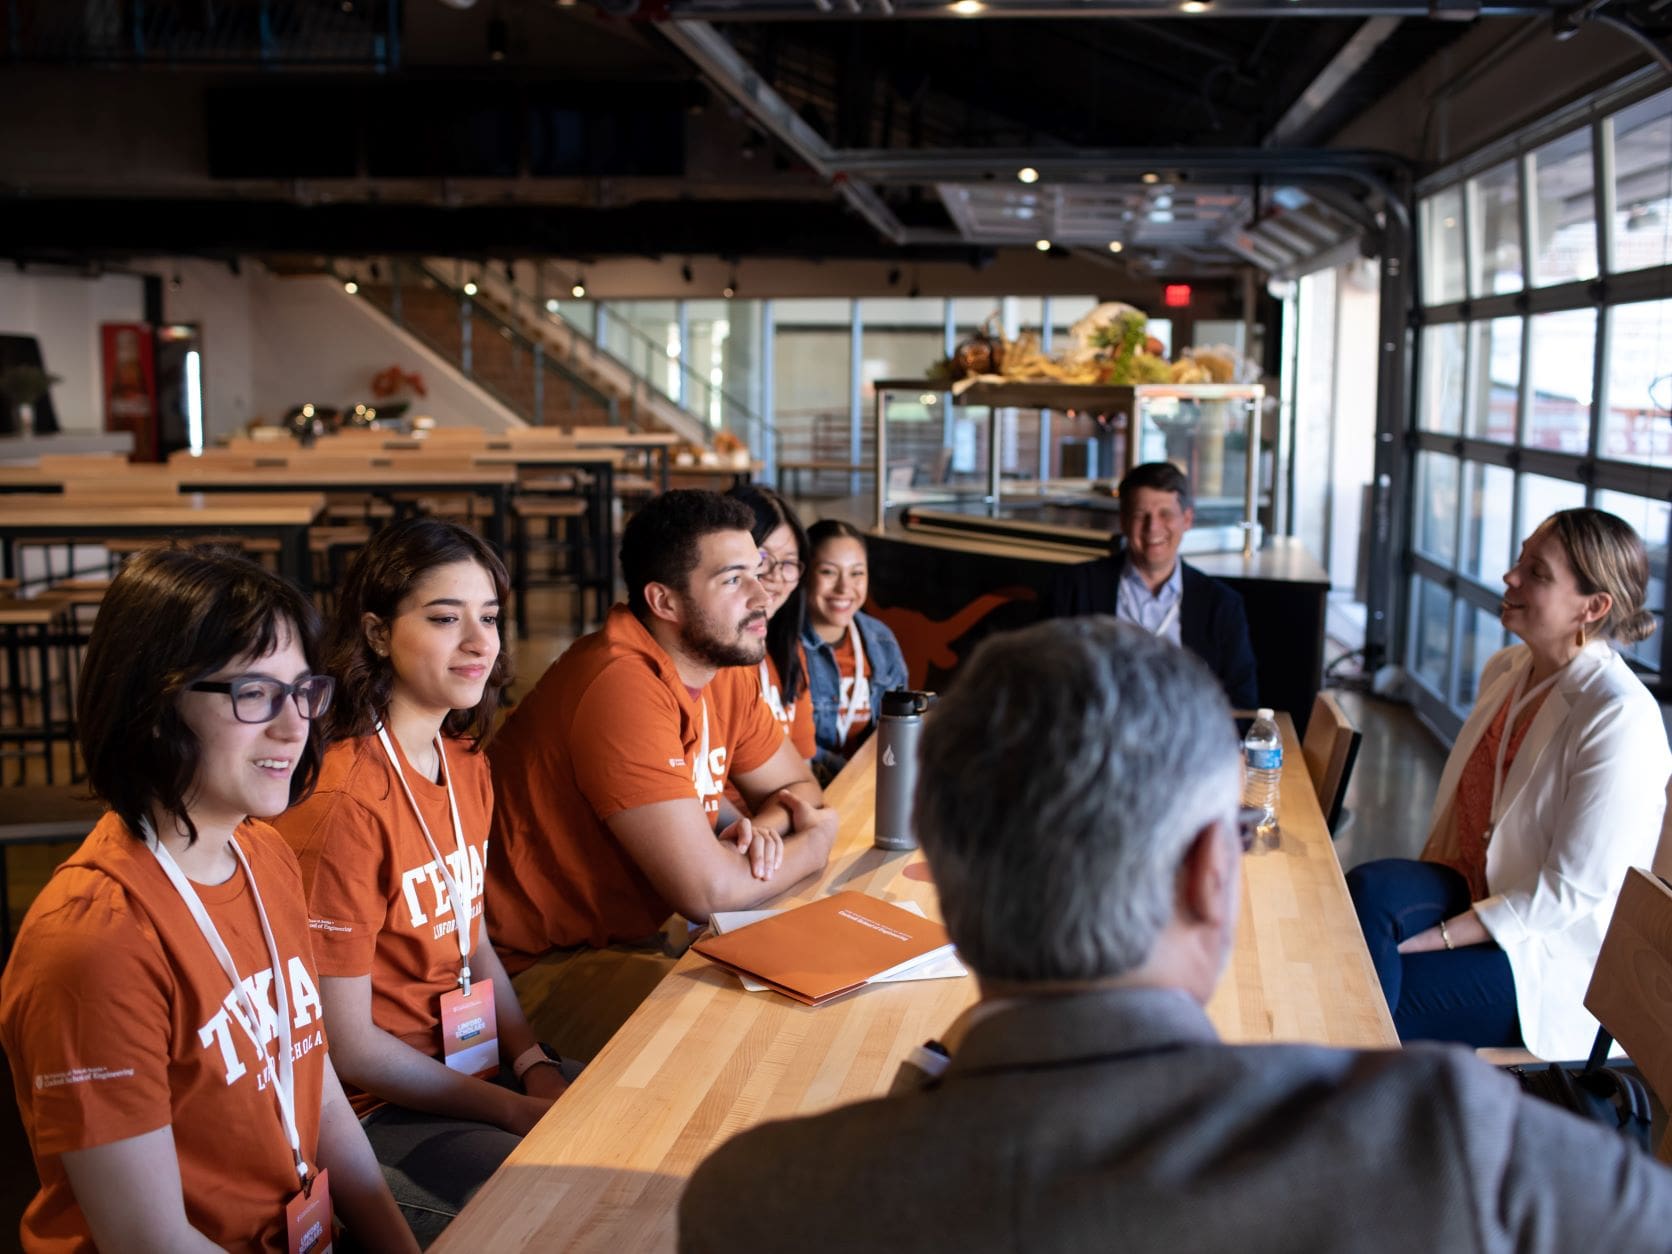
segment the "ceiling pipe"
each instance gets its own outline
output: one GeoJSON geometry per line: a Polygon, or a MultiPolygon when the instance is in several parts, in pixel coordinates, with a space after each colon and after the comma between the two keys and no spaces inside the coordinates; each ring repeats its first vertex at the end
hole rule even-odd
{"type": "MultiPolygon", "coordinates": [[[[987,20],[1113,18],[1148,20],[1179,17],[1175,0],[1095,0],[1036,3],[1032,0],[986,0],[983,9],[973,14],[957,11],[944,0],[891,0],[893,13],[916,20],[958,21],[987,20]]],[[[1290,19],[1300,16],[1316,19],[1457,18],[1464,11],[1455,5],[1442,6],[1438,13],[1428,0],[1216,0],[1210,8],[1185,20],[1244,19],[1290,19]]],[[[801,0],[670,0],[659,19],[671,22],[706,21],[808,21],[830,16],[851,19],[876,19],[879,15],[863,8],[834,11],[823,6],[816,11],[801,0]]],[[[1498,0],[1467,7],[1471,17],[1550,17],[1556,6],[1534,0],[1498,0]]]]}
{"type": "Polygon", "coordinates": [[[1271,147],[1293,142],[1307,126],[1370,59],[1401,25],[1401,18],[1381,16],[1367,20],[1303,90],[1263,140],[1262,146],[1271,147]]]}
{"type": "Polygon", "coordinates": [[[717,30],[705,22],[668,22],[660,28],[663,36],[695,65],[703,76],[818,174],[884,238],[895,244],[914,242],[901,222],[873,188],[835,169],[833,162],[838,153],[764,80],[717,30]]]}

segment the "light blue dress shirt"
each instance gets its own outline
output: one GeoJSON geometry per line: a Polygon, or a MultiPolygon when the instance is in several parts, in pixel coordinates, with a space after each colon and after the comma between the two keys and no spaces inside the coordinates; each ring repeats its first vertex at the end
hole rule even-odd
{"type": "Polygon", "coordinates": [[[1117,620],[1138,626],[1175,644],[1181,644],[1182,562],[1175,562],[1173,572],[1154,595],[1134,566],[1129,563],[1124,568],[1117,593],[1117,620]]]}

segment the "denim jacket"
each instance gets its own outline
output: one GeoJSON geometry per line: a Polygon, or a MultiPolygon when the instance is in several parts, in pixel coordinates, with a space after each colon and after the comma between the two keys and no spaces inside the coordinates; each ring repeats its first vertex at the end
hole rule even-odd
{"type": "MultiPolygon", "coordinates": [[[[845,761],[837,728],[837,715],[840,698],[840,676],[834,653],[836,647],[822,640],[808,623],[802,632],[808,675],[808,695],[813,709],[817,755],[813,760],[815,770],[824,780],[834,775],[845,761]]],[[[883,693],[908,686],[907,668],[899,645],[892,631],[882,621],[859,611],[855,616],[863,649],[870,667],[873,717],[883,693]]]]}

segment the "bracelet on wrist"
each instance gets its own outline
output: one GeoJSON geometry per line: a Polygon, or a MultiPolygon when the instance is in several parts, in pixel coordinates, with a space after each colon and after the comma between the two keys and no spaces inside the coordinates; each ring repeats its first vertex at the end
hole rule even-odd
{"type": "Polygon", "coordinates": [[[520,1082],[529,1070],[536,1066],[544,1064],[554,1066],[558,1065],[546,1054],[543,1045],[535,1044],[521,1053],[512,1063],[512,1070],[515,1078],[520,1082]]]}
{"type": "Polygon", "coordinates": [[[1455,947],[1449,935],[1445,919],[1441,919],[1438,924],[1438,929],[1446,950],[1453,950],[1455,947]]]}

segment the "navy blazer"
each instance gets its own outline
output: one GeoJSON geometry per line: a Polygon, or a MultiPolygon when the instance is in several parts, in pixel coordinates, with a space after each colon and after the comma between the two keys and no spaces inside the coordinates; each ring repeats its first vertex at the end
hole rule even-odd
{"type": "MultiPolygon", "coordinates": [[[[1241,596],[1227,585],[1182,561],[1182,604],[1180,614],[1180,637],[1182,645],[1204,660],[1219,679],[1234,709],[1253,709],[1258,707],[1257,667],[1241,596]]],[[[1065,568],[1055,579],[1049,600],[1050,617],[1116,613],[1118,588],[1126,563],[1125,553],[1065,568]]]]}

